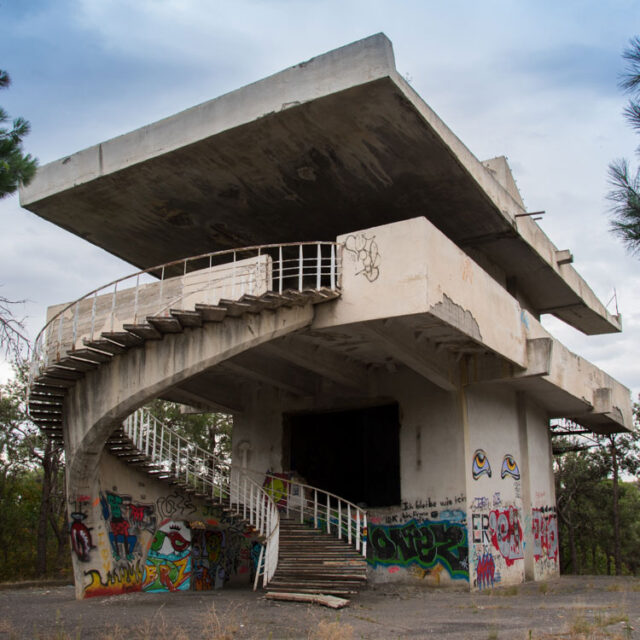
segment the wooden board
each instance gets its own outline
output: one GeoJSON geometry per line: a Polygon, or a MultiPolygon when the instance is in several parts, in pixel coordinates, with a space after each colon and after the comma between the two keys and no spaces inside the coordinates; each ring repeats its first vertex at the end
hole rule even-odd
{"type": "Polygon", "coordinates": [[[272,592],[268,592],[265,597],[272,600],[303,602],[317,604],[335,609],[343,608],[349,605],[350,601],[346,599],[328,595],[304,593],[272,592]]]}

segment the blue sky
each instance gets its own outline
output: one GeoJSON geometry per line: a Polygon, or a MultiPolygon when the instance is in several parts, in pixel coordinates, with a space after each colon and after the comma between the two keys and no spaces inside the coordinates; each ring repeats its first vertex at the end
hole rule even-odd
{"type": "MultiPolygon", "coordinates": [[[[247,0],[0,0],[0,67],[11,72],[13,87],[0,93],[0,103],[12,116],[24,115],[33,125],[25,147],[44,163],[182,110],[336,47],[383,30],[393,42],[398,69],[479,159],[507,155],[528,209],[548,212],[540,225],[558,247],[572,249],[576,267],[606,304],[616,290],[625,329],[624,334],[588,338],[556,321],[544,322],[568,347],[591,360],[639,394],[640,381],[640,259],[629,256],[607,230],[607,163],[620,156],[632,157],[639,142],[620,115],[626,101],[616,84],[623,67],[621,53],[640,23],[640,4],[635,1],[489,1],[453,0],[449,2],[413,1],[247,0]]],[[[97,286],[134,269],[22,209],[14,197],[0,201],[0,293],[9,298],[29,300],[22,308],[32,338],[43,324],[46,305],[77,298],[97,286]]]]}

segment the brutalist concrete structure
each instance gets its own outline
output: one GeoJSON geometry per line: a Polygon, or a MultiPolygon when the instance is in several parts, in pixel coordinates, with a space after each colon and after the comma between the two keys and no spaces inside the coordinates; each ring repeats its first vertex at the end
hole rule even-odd
{"type": "MultiPolygon", "coordinates": [[[[92,588],[113,594],[148,584],[174,588],[181,554],[161,545],[173,526],[184,541],[201,527],[224,530],[222,519],[187,482],[166,483],[176,476],[127,457],[114,458],[119,424],[145,403],[157,397],[234,414],[233,464],[262,486],[267,471],[281,479],[280,509],[294,506],[291,478],[347,500],[350,519],[358,507],[357,526],[371,581],[399,580],[480,589],[558,574],[558,539],[549,427],[550,418],[568,418],[601,434],[632,428],[629,390],[602,371],[569,351],[540,325],[540,316],[550,313],[588,335],[620,332],[621,319],[609,313],[574,268],[570,251],[557,249],[527,212],[504,157],[479,162],[396,71],[391,42],[381,33],[308,61],[236,91],[42,167],[21,196],[22,206],[149,272],[143,286],[139,278],[52,310],[34,368],[31,413],[53,437],[63,438],[67,452],[69,497],[75,520],[74,564],[79,598],[92,588]],[[157,558],[175,563],[172,576],[157,558]]],[[[325,521],[351,540],[353,529],[335,498],[327,498],[325,521]]],[[[228,551],[248,564],[252,552],[234,541],[228,551]]],[[[180,571],[193,573],[202,549],[180,571]]]]}

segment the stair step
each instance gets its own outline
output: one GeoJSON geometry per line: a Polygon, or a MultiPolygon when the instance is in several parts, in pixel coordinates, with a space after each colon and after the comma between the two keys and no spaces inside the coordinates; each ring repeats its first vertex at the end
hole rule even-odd
{"type": "Polygon", "coordinates": [[[228,316],[233,317],[238,317],[250,311],[251,309],[251,305],[247,303],[244,303],[228,299],[220,299],[218,305],[225,308],[228,316]]]}
{"type": "Polygon", "coordinates": [[[69,357],[101,363],[108,362],[113,358],[112,354],[87,348],[81,348],[79,349],[75,349],[68,352],[69,357]]]}
{"type": "Polygon", "coordinates": [[[203,319],[201,315],[198,311],[191,311],[174,309],[170,309],[170,315],[176,318],[183,327],[198,327],[202,326],[203,319]]]}
{"type": "MultiPolygon", "coordinates": [[[[308,588],[301,586],[295,586],[295,592],[300,593],[319,594],[343,596],[353,595],[355,592],[347,590],[328,588],[324,589],[308,588]]],[[[271,582],[268,585],[268,589],[274,592],[292,592],[291,587],[287,588],[275,586],[272,589],[271,582]]]]}
{"type": "Polygon", "coordinates": [[[84,339],[83,344],[88,347],[110,354],[115,355],[121,354],[125,352],[127,348],[113,341],[102,338],[92,340],[84,339]]]}
{"type": "Polygon", "coordinates": [[[126,324],[122,327],[128,332],[138,336],[144,340],[158,340],[162,338],[162,334],[152,325],[148,323],[138,323],[136,324],[126,324]]]}
{"type": "Polygon", "coordinates": [[[106,339],[111,340],[127,347],[133,347],[140,346],[144,341],[139,335],[126,331],[108,332],[104,332],[100,335],[106,339]]]}
{"type": "Polygon", "coordinates": [[[210,305],[197,303],[195,306],[195,310],[199,313],[205,322],[219,322],[223,320],[227,313],[226,308],[216,305],[210,305]]]}
{"type": "Polygon", "coordinates": [[[183,330],[183,326],[177,318],[172,316],[147,316],[147,322],[156,328],[160,333],[165,334],[181,333],[183,330]]]}

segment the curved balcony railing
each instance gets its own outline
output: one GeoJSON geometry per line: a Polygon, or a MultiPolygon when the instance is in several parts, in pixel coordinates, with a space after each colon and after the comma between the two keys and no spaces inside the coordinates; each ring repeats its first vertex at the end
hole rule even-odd
{"type": "Polygon", "coordinates": [[[325,288],[339,291],[341,272],[340,246],[334,242],[303,242],[299,243],[263,245],[207,253],[153,267],[113,281],[68,304],[49,309],[53,314],[35,340],[30,370],[30,382],[50,365],[61,360],[65,355],[106,334],[113,335],[127,326],[145,323],[148,317],[168,316],[172,310],[193,310],[196,304],[215,305],[222,300],[237,300],[244,295],[258,296],[268,292],[281,293],[289,290],[300,291],[325,288]]]}
{"type": "Polygon", "coordinates": [[[255,481],[243,470],[231,467],[229,463],[196,445],[156,418],[147,410],[142,408],[130,415],[123,423],[123,431],[140,457],[146,464],[146,468],[160,479],[168,479],[184,490],[189,491],[220,505],[246,520],[263,539],[254,585],[256,589],[259,577],[263,576],[263,586],[267,586],[277,569],[279,534],[279,514],[277,506],[268,491],[255,481]]]}
{"type": "Polygon", "coordinates": [[[287,517],[299,518],[301,523],[306,522],[312,526],[345,541],[352,546],[366,558],[367,546],[367,514],[365,510],[339,496],[315,487],[287,478],[285,474],[276,474],[266,473],[264,487],[282,513],[286,513],[287,517]]]}

